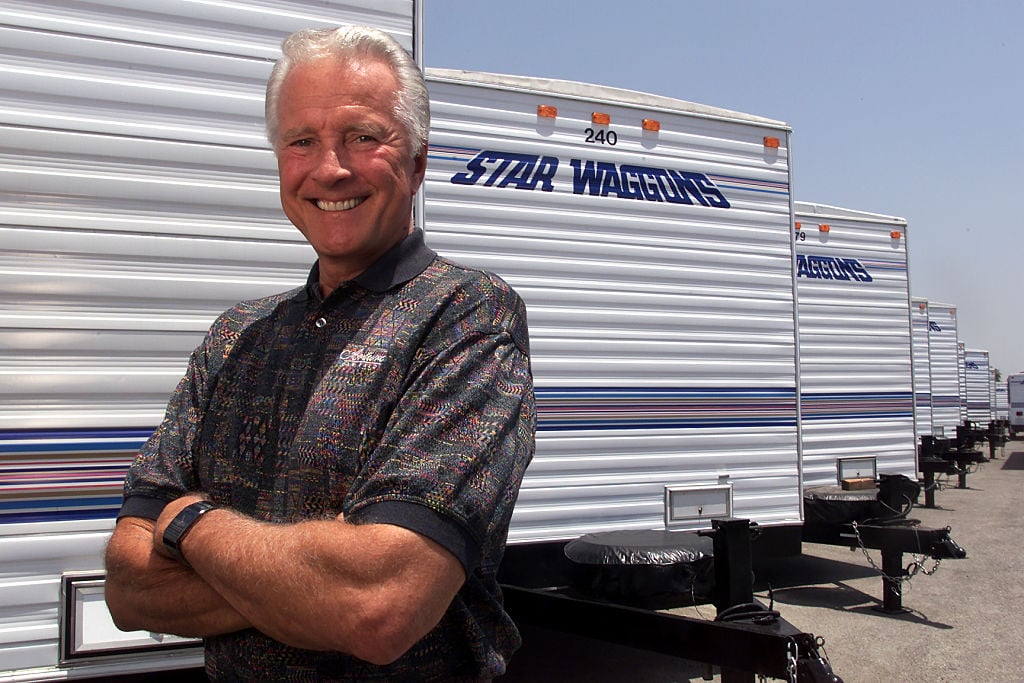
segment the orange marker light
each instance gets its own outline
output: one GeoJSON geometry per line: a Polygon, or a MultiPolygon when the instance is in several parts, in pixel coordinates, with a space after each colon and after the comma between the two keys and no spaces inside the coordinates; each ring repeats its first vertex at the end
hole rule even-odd
{"type": "Polygon", "coordinates": [[[820,232],[824,233],[828,233],[830,230],[830,225],[828,224],[819,224],[818,228],[820,232]]]}
{"type": "Polygon", "coordinates": [[[767,148],[776,149],[780,147],[780,140],[778,137],[770,136],[765,136],[763,139],[764,146],[767,148]]]}
{"type": "Polygon", "coordinates": [[[599,112],[592,112],[592,122],[596,125],[610,125],[610,115],[605,113],[599,112]]]}
{"type": "Polygon", "coordinates": [[[890,237],[894,239],[899,239],[903,236],[902,235],[901,231],[895,230],[890,233],[890,237]]]}
{"type": "Polygon", "coordinates": [[[796,222],[795,223],[795,230],[797,231],[801,230],[802,224],[802,223],[798,221],[796,222]]]}
{"type": "Polygon", "coordinates": [[[658,120],[648,119],[642,119],[642,129],[647,131],[656,132],[660,131],[660,123],[658,120]]]}
{"type": "Polygon", "coordinates": [[[537,109],[537,113],[539,117],[544,118],[557,118],[557,107],[548,105],[538,105],[537,109]]]}

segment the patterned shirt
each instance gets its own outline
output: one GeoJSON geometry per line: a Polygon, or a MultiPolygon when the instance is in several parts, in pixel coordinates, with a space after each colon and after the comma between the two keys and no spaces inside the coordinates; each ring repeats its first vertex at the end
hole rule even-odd
{"type": "Polygon", "coordinates": [[[346,522],[395,524],[425,535],[456,555],[468,577],[438,626],[391,666],[375,666],[346,654],[305,651],[287,646],[251,630],[206,639],[207,671],[213,680],[324,680],[451,681],[488,679],[500,675],[521,639],[504,606],[496,577],[521,479],[534,451],[535,412],[525,308],[517,294],[497,276],[460,266],[434,254],[417,230],[364,273],[322,298],[315,264],[306,286],[286,293],[239,304],[221,315],[190,359],[188,370],[171,398],[164,421],[142,449],[127,476],[122,514],[155,519],[166,503],[189,491],[204,490],[213,501],[262,521],[279,523],[331,518],[344,511],[346,522]]]}

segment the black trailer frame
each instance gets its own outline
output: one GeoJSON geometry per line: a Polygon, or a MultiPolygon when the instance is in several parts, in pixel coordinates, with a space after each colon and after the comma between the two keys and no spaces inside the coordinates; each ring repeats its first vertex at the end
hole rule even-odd
{"type": "Polygon", "coordinates": [[[565,586],[533,588],[507,583],[502,585],[507,610],[516,622],[720,667],[723,683],[752,683],[757,675],[797,682],[842,683],[819,651],[823,641],[812,634],[803,632],[781,618],[778,612],[754,602],[752,585],[751,524],[747,519],[712,519],[712,530],[699,533],[713,537],[716,581],[714,602],[719,612],[715,621],[577,596],[565,586]]]}

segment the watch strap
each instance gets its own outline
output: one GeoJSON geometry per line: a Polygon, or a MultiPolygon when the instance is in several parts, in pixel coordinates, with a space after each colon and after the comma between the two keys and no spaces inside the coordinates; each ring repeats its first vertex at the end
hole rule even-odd
{"type": "Polygon", "coordinates": [[[208,512],[219,507],[210,501],[203,500],[192,503],[181,510],[165,528],[162,538],[163,544],[172,557],[190,567],[181,550],[181,543],[187,534],[201,517],[208,512]]]}

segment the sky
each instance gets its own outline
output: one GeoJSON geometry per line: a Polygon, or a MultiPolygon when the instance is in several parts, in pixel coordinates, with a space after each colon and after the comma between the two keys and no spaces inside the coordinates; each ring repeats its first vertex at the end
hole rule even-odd
{"type": "Polygon", "coordinates": [[[1018,34],[1024,22],[1024,3],[1017,0],[958,2],[951,0],[864,0],[857,2],[794,0],[627,0],[424,0],[424,64],[428,66],[556,78],[643,91],[784,121],[791,127],[792,185],[794,199],[906,218],[911,295],[957,306],[959,339],[969,349],[988,350],[991,366],[1006,375],[1024,370],[1024,312],[1017,298],[1024,288],[1024,221],[1014,202],[1024,193],[1024,45],[1018,34]]]}

